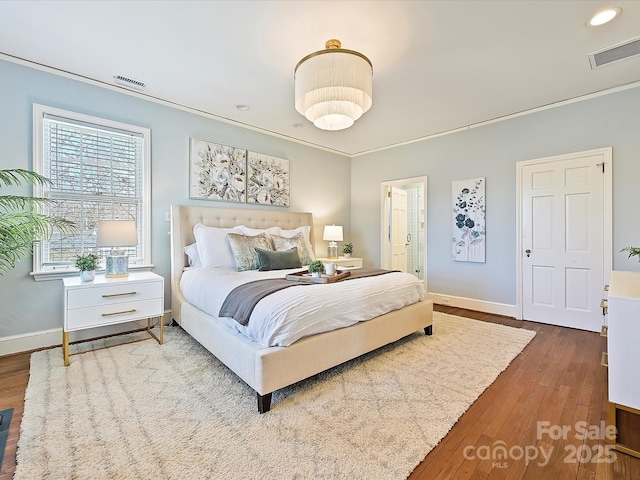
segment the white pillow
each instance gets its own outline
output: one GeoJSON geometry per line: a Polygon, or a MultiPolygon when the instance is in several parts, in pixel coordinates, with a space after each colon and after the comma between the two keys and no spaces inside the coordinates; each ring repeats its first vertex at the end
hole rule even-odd
{"type": "MultiPolygon", "coordinates": [[[[264,229],[256,229],[248,227],[241,225],[242,233],[245,236],[257,236],[261,234],[265,234],[268,241],[270,245],[270,249],[275,249],[273,242],[270,235],[281,235],[281,230],[279,226],[274,226],[264,229]]],[[[237,267],[237,260],[236,265],[237,267]]]]}
{"type": "Polygon", "coordinates": [[[280,235],[287,238],[293,238],[297,233],[302,233],[304,242],[310,255],[313,261],[316,258],[310,240],[310,232],[311,226],[304,226],[291,230],[281,230],[280,235]]]}
{"type": "Polygon", "coordinates": [[[228,233],[242,234],[242,230],[240,226],[229,228],[209,227],[199,223],[194,226],[194,234],[196,241],[198,252],[203,268],[235,268],[235,262],[227,236],[228,233]]]}
{"type": "Polygon", "coordinates": [[[244,225],[241,226],[243,236],[255,236],[260,234],[265,233],[269,235],[281,235],[281,229],[279,226],[275,226],[264,229],[256,229],[247,227],[244,225]]]}
{"type": "Polygon", "coordinates": [[[202,266],[197,247],[197,243],[193,243],[184,247],[184,251],[188,258],[189,266],[192,267],[198,268],[202,266]]]}

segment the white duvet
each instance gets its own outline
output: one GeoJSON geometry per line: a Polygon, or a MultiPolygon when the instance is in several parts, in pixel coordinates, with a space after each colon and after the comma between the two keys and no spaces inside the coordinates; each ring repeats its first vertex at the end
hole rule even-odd
{"type": "MultiPolygon", "coordinates": [[[[248,325],[244,327],[231,318],[221,318],[225,323],[244,334],[247,338],[264,346],[288,346],[303,337],[349,326],[361,321],[365,321],[404,307],[424,299],[425,291],[423,283],[411,274],[395,272],[376,276],[327,284],[298,285],[278,291],[259,301],[251,315],[248,325]]],[[[223,268],[205,269],[186,269],[181,278],[181,289],[188,302],[217,319],[221,305],[230,291],[243,283],[264,278],[282,278],[288,273],[296,272],[300,269],[261,272],[256,270],[241,272],[223,268]]]]}

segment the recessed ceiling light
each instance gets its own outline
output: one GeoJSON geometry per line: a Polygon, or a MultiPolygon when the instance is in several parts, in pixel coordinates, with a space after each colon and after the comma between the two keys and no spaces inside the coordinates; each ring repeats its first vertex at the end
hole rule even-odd
{"type": "Polygon", "coordinates": [[[618,7],[612,7],[599,12],[590,19],[587,24],[589,26],[599,26],[609,22],[621,14],[622,9],[618,7]]]}
{"type": "Polygon", "coordinates": [[[235,106],[237,109],[242,111],[246,111],[250,109],[250,106],[241,104],[239,104],[235,106]]]}

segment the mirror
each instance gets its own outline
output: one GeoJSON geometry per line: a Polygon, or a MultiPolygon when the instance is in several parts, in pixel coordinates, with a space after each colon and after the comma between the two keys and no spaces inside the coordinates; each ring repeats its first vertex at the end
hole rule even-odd
{"type": "Polygon", "coordinates": [[[426,238],[427,186],[427,177],[416,177],[398,180],[381,182],[381,210],[382,214],[381,223],[382,227],[381,236],[381,267],[385,269],[392,269],[411,273],[421,280],[425,280],[427,251],[426,238]]]}

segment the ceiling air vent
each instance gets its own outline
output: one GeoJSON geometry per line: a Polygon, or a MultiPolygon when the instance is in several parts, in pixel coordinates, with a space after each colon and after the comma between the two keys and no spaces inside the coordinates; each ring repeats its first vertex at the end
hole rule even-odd
{"type": "Polygon", "coordinates": [[[118,75],[114,76],[115,84],[131,89],[141,91],[145,90],[145,83],[125,77],[123,76],[118,75]]]}
{"type": "Polygon", "coordinates": [[[591,67],[593,69],[624,59],[634,56],[640,55],[640,37],[615,45],[592,53],[588,55],[591,67]]]}

